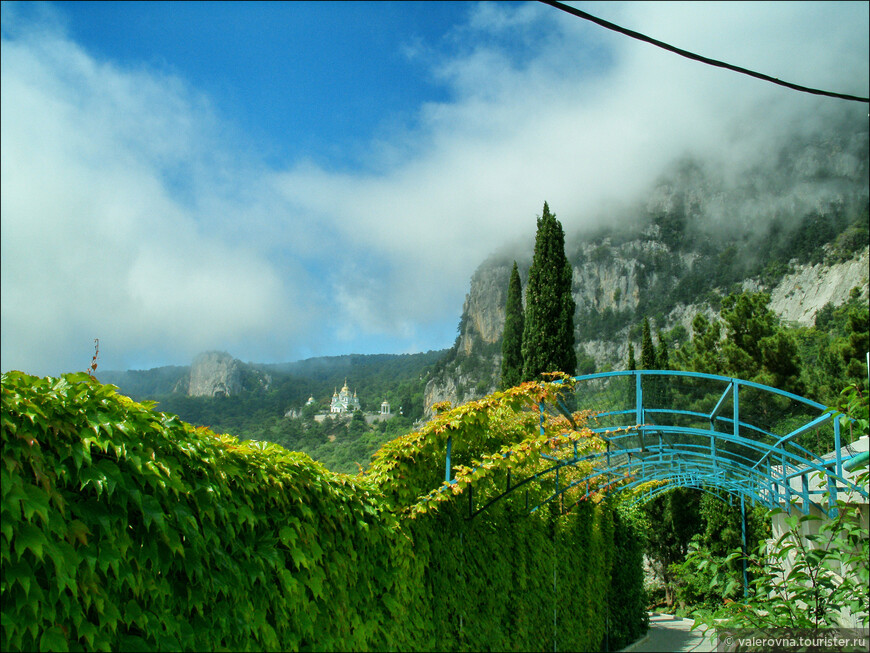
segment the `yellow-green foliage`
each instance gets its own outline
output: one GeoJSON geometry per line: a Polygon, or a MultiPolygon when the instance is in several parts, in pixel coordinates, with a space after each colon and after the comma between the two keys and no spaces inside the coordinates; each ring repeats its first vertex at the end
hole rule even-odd
{"type": "MultiPolygon", "coordinates": [[[[3,650],[484,650],[549,648],[555,635],[559,648],[594,649],[603,642],[614,553],[614,515],[606,503],[581,502],[565,515],[559,502],[527,516],[522,493],[514,493],[469,522],[466,498],[471,487],[483,498],[494,493],[507,470],[524,474],[542,462],[534,453],[564,440],[553,423],[543,440],[536,434],[537,414],[524,409],[550,391],[532,384],[441,415],[422,431],[385,446],[368,477],[333,474],[303,454],[287,452],[281,447],[220,436],[133,402],[84,374],[42,379],[12,372],[2,378],[2,489],[0,545],[3,650]],[[461,478],[472,479],[437,497],[429,492],[444,479],[444,438],[451,434],[461,478]],[[496,457],[513,441],[528,456],[496,457]]],[[[534,483],[533,502],[553,489],[534,483]]]]}
{"type": "Polygon", "coordinates": [[[2,457],[2,649],[254,650],[284,648],[370,648],[384,645],[382,624],[397,617],[386,602],[371,599],[397,591],[393,583],[412,558],[393,518],[384,513],[370,482],[332,474],[304,455],[265,445],[212,434],[134,403],[83,375],[44,380],[13,373],[3,376],[2,457]]]}
{"type": "MultiPolygon", "coordinates": [[[[603,441],[582,425],[585,415],[575,415],[574,426],[564,418],[545,417],[543,435],[540,430],[539,402],[553,404],[565,386],[528,383],[440,414],[419,431],[387,444],[378,453],[370,471],[406,519],[403,527],[411,532],[419,555],[429,557],[424,573],[425,589],[434,597],[427,621],[431,636],[418,644],[431,650],[551,650],[597,650],[605,644],[612,576],[622,574],[612,563],[622,544],[614,540],[614,513],[596,490],[584,501],[585,483],[529,515],[526,505],[536,506],[557,490],[554,473],[505,496],[469,521],[467,513],[506,491],[509,472],[515,484],[553,465],[539,454],[576,446],[579,455],[601,449],[603,441]],[[448,437],[452,440],[454,483],[444,483],[445,467],[444,454],[448,437]]],[[[585,465],[561,469],[560,489],[589,471],[585,465]]],[[[643,632],[645,607],[640,601],[634,615],[623,609],[620,616],[638,624],[632,634],[643,632]]],[[[642,577],[627,590],[642,595],[642,577]]],[[[632,561],[640,571],[641,558],[632,561]]]]}

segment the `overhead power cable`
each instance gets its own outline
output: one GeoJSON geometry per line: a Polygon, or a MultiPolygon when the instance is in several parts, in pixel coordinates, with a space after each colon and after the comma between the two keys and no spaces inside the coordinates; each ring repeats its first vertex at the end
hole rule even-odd
{"type": "Polygon", "coordinates": [[[870,103],[870,98],[838,93],[811,88],[783,81],[773,77],[720,61],[709,58],[681,49],[632,30],[627,29],[594,16],[583,11],[553,0],[539,0],[539,1],[578,17],[595,23],[601,26],[638,40],[646,42],[689,59],[713,66],[727,69],[795,90],[812,94],[859,102],[870,103]]]}

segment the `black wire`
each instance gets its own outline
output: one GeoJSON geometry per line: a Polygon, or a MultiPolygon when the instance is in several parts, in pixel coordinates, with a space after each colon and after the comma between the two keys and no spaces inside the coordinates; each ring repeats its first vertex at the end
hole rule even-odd
{"type": "Polygon", "coordinates": [[[706,57],[687,51],[657,40],[640,33],[624,28],[554,0],[538,0],[544,3],[583,19],[588,20],[606,28],[636,39],[646,42],[684,57],[710,65],[734,71],[795,90],[812,94],[859,102],[870,103],[870,98],[856,96],[815,89],[786,82],[770,76],[706,57]]]}

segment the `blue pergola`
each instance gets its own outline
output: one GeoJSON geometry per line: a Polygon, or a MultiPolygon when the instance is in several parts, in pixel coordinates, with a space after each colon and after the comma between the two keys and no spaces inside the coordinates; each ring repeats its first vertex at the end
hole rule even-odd
{"type": "MultiPolygon", "coordinates": [[[[574,488],[586,489],[582,498],[588,498],[589,489],[605,484],[615,493],[628,492],[656,480],[653,488],[637,494],[632,502],[645,502],[674,487],[689,487],[758,503],[770,508],[794,506],[806,515],[812,506],[834,515],[838,498],[868,497],[867,489],[856,485],[843,474],[851,455],[844,455],[840,420],[826,406],[783,390],[740,379],[693,372],[647,370],[602,373],[575,377],[572,390],[567,389],[558,405],[541,405],[542,423],[545,411],[570,417],[577,411],[591,410],[595,416],[586,425],[606,442],[606,450],[592,454],[578,454],[576,447],[560,456],[542,456],[553,464],[526,479],[508,479],[505,490],[476,507],[472,490],[469,494],[469,518],[476,516],[500,499],[531,482],[555,475],[555,492],[527,509],[532,512],[574,488]],[[825,430],[834,447],[831,457],[821,457],[798,443],[801,435],[825,430]],[[592,469],[584,477],[560,485],[559,470],[584,463],[592,469]]],[[[451,444],[449,440],[446,455],[446,479],[448,486],[454,482],[451,469],[451,444]]]]}
{"type": "MultiPolygon", "coordinates": [[[[630,504],[643,503],[681,486],[740,500],[742,519],[742,545],[746,555],[746,499],[770,508],[796,509],[807,515],[813,508],[835,517],[838,498],[866,502],[869,492],[846,477],[845,472],[866,462],[867,453],[844,456],[839,416],[825,405],[776,388],[735,378],[693,372],[646,370],[601,373],[575,377],[555,405],[541,405],[541,435],[546,412],[563,414],[575,428],[589,428],[605,441],[605,450],[590,454],[579,452],[576,444],[560,456],[541,455],[550,465],[524,479],[514,479],[508,471],[504,490],[476,505],[473,485],[468,488],[468,519],[474,518],[504,497],[545,478],[554,478],[554,492],[530,506],[528,490],[525,494],[525,509],[530,513],[555,500],[562,500],[568,490],[579,489],[581,502],[603,485],[609,496],[630,492],[630,504]],[[830,456],[818,455],[799,443],[801,436],[823,431],[834,447],[830,456]],[[585,475],[560,484],[560,471],[568,467],[582,468],[585,475]],[[571,416],[579,411],[591,411],[591,422],[577,426],[571,416]]],[[[452,439],[447,439],[445,490],[457,481],[452,477],[451,460],[452,439]]],[[[745,557],[743,561],[744,595],[749,591],[745,557]]]]}

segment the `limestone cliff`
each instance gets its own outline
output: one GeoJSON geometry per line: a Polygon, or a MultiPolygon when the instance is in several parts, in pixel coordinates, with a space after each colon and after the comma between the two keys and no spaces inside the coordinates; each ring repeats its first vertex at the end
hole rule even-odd
{"type": "MultiPolygon", "coordinates": [[[[763,290],[771,294],[771,308],[785,321],[807,326],[827,303],[836,306],[846,302],[855,287],[866,299],[868,284],[868,167],[870,144],[866,127],[843,123],[818,134],[795,135],[778,149],[765,152],[753,169],[730,175],[714,165],[688,158],[669,167],[646,196],[625,209],[625,215],[608,216],[605,225],[566,235],[566,253],[573,269],[572,290],[576,306],[575,341],[578,352],[578,373],[625,369],[629,341],[640,351],[640,323],[648,317],[655,332],[683,326],[683,338],[691,334],[691,322],[699,311],[711,316],[722,297],[735,290],[763,290]]],[[[434,370],[425,390],[425,411],[437,400],[461,403],[495,389],[499,379],[500,350],[508,283],[514,256],[525,288],[534,243],[524,243],[514,255],[489,258],[473,275],[463,308],[456,344],[434,370]]]]}
{"type": "MultiPolygon", "coordinates": [[[[647,229],[640,238],[615,244],[609,238],[579,245],[573,256],[573,293],[576,305],[575,332],[578,360],[585,359],[589,370],[625,369],[630,341],[640,353],[640,339],[636,325],[645,317],[650,317],[654,330],[669,330],[680,324],[690,335],[692,321],[699,311],[712,318],[716,313],[702,296],[692,302],[672,301],[684,280],[704,275],[709,260],[691,252],[675,252],[659,239],[659,231],[653,227],[647,229]],[[661,304],[651,303],[650,296],[672,300],[661,304]]],[[[447,400],[456,405],[496,390],[500,374],[500,349],[510,265],[503,260],[490,260],[474,273],[463,308],[459,337],[443,365],[434,372],[425,389],[424,406],[428,415],[434,403],[447,400]]],[[[846,261],[799,264],[792,260],[790,272],[769,285],[757,277],[746,279],[740,284],[744,290],[770,292],[772,310],[784,320],[802,326],[812,325],[816,314],[828,303],[838,306],[847,301],[855,288],[864,299],[868,298],[868,252],[866,248],[846,261]]],[[[707,293],[721,298],[729,288],[711,287],[707,293]]],[[[519,263],[524,284],[527,277],[529,260],[519,263]]]]}
{"type": "Polygon", "coordinates": [[[448,400],[452,405],[456,406],[491,393],[498,389],[497,382],[500,377],[501,355],[497,354],[489,358],[481,357],[483,364],[476,369],[470,370],[465,370],[460,366],[453,368],[449,367],[449,372],[436,375],[426,384],[424,392],[424,413],[429,417],[432,413],[432,405],[448,400]]]}
{"type": "Polygon", "coordinates": [[[465,299],[462,314],[464,318],[461,323],[458,348],[461,353],[467,356],[472,354],[476,343],[480,345],[490,345],[500,341],[504,329],[508,279],[512,268],[505,262],[492,260],[490,264],[481,266],[473,275],[471,281],[471,288],[465,299]]]}
{"type": "Polygon", "coordinates": [[[827,266],[823,264],[797,266],[794,272],[786,276],[771,292],[771,307],[783,320],[796,323],[801,326],[812,326],[817,312],[828,303],[837,306],[843,303],[848,299],[853,288],[858,288],[862,298],[868,300],[868,269],[870,269],[870,250],[865,249],[862,255],[851,260],[827,266]]]}
{"type": "Polygon", "coordinates": [[[192,362],[187,395],[193,397],[230,397],[238,394],[242,390],[241,375],[241,364],[228,353],[211,351],[200,354],[192,362]]]}

